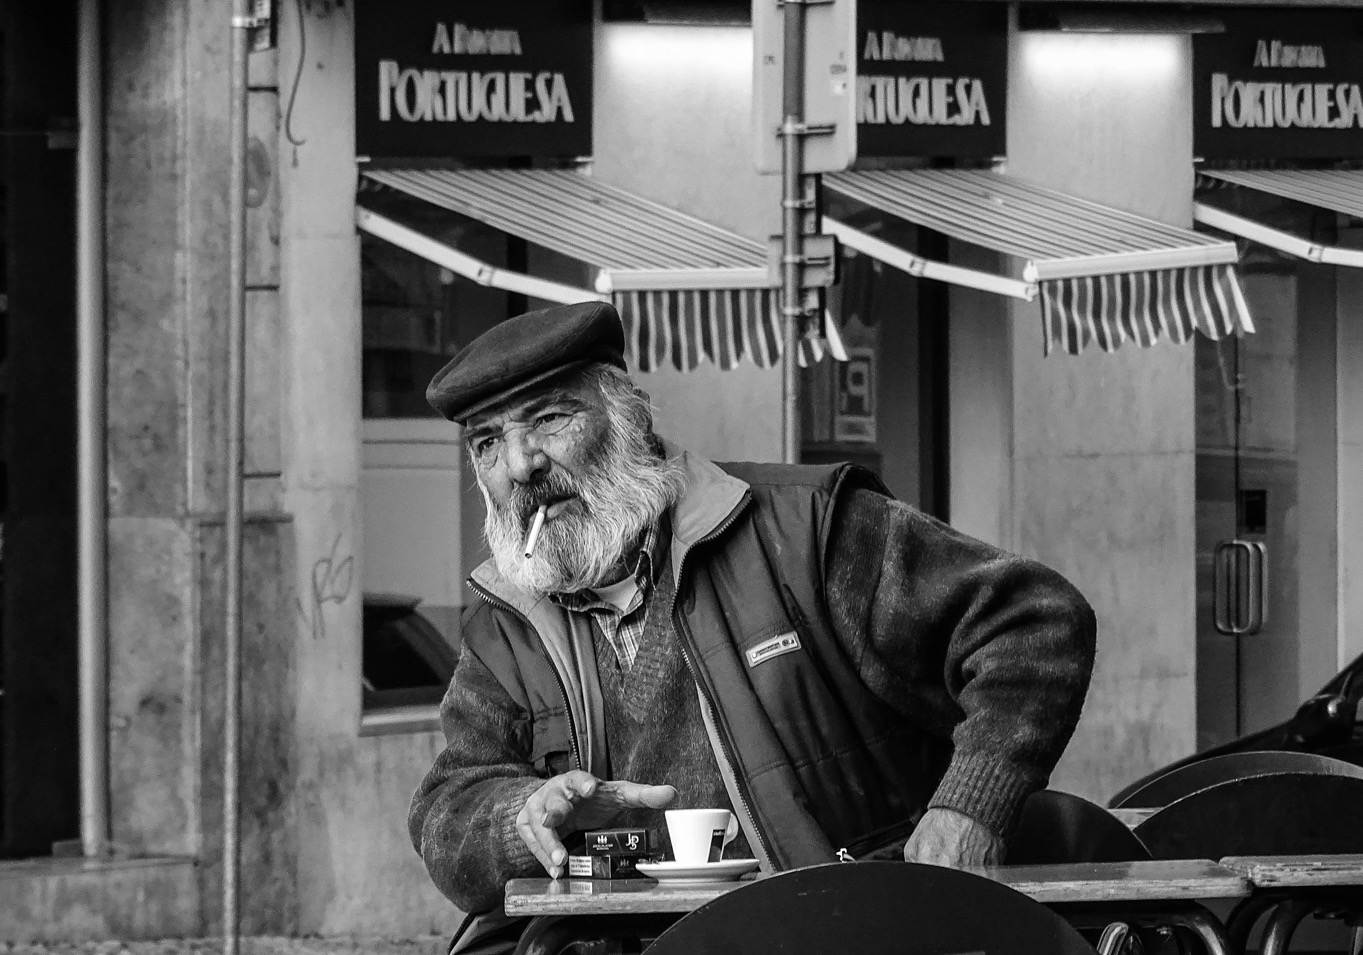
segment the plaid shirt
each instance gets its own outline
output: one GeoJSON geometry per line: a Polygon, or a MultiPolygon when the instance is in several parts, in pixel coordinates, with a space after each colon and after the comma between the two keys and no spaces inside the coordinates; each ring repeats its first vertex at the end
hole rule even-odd
{"type": "Polygon", "coordinates": [[[649,594],[666,560],[667,535],[659,523],[646,530],[634,562],[633,572],[637,589],[628,606],[622,611],[613,604],[601,599],[591,590],[551,595],[551,599],[568,611],[575,613],[588,613],[602,634],[614,650],[621,669],[628,672],[638,652],[647,617],[646,610],[649,594]]]}

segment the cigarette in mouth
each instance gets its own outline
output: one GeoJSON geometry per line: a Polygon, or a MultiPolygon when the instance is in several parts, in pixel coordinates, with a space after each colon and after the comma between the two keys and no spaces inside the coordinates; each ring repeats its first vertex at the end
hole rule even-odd
{"type": "Polygon", "coordinates": [[[546,517],[547,505],[541,505],[535,515],[525,541],[524,550],[524,557],[528,559],[532,557],[546,517]]]}

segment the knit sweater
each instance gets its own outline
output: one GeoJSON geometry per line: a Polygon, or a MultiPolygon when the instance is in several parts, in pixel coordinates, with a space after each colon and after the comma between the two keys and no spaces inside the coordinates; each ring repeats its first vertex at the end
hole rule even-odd
{"type": "MultiPolygon", "coordinates": [[[[856,489],[839,500],[825,570],[825,595],[832,624],[867,690],[935,737],[953,740],[958,753],[970,753],[970,774],[949,774],[929,803],[968,814],[1001,835],[1009,833],[1025,796],[1043,786],[1076,724],[1091,671],[1095,628],[1092,613],[1067,582],[1040,564],[1003,553],[875,492],[856,489]],[[1002,615],[1009,623],[1004,632],[961,626],[962,619],[1002,615]]],[[[528,715],[520,709],[473,652],[464,652],[441,710],[447,745],[414,797],[409,822],[412,837],[438,887],[466,912],[497,907],[506,879],[543,872],[514,829],[517,812],[543,781],[529,766],[528,715]]],[[[701,720],[696,694],[664,610],[671,602],[671,574],[663,573],[650,595],[646,633],[630,673],[610,673],[615,655],[604,645],[598,647],[612,772],[617,778],[678,785],[681,805],[728,805],[701,720]]],[[[662,828],[660,813],[637,813],[622,821],[662,828]]],[[[729,855],[748,854],[735,845],[729,855]]]]}
{"type": "MultiPolygon", "coordinates": [[[[675,590],[670,567],[663,567],[646,603],[646,621],[635,662],[627,671],[621,668],[610,645],[600,631],[596,631],[596,653],[604,702],[611,777],[649,784],[669,784],[679,791],[671,808],[732,808],[708,739],[700,709],[700,701],[667,613],[675,590]]],[[[651,828],[661,837],[661,849],[670,856],[671,846],[661,812],[641,809],[624,812],[618,825],[651,828]]],[[[752,855],[742,832],[726,850],[726,858],[744,858],[752,855]]]]}

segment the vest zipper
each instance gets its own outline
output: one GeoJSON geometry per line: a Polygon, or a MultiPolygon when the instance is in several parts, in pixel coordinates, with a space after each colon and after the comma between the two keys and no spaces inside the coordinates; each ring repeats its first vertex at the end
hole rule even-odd
{"type": "MultiPolygon", "coordinates": [[[[591,768],[584,764],[579,746],[577,730],[567,689],[562,677],[551,659],[550,668],[554,673],[564,704],[570,730],[570,740],[573,756],[578,768],[591,773],[591,768]]],[[[468,582],[475,593],[491,606],[510,612],[522,621],[533,633],[539,633],[526,616],[503,601],[496,599],[481,586],[470,578],[468,582]]]]}
{"type": "Polygon", "coordinates": [[[734,781],[739,804],[738,808],[749,823],[748,829],[753,833],[759,844],[753,847],[765,863],[763,868],[770,871],[772,866],[773,853],[764,833],[758,825],[749,803],[745,783],[735,768],[735,760],[731,751],[729,742],[715,716],[715,708],[710,695],[698,677],[685,641],[682,642],[683,657],[696,685],[702,696],[702,700],[710,715],[710,722],[715,728],[722,752],[717,755],[727,763],[728,774],[734,781]]]}
{"type": "MultiPolygon", "coordinates": [[[[714,718],[715,710],[713,700],[698,675],[687,640],[683,639],[681,645],[684,661],[710,713],[722,751],[719,756],[727,762],[730,776],[734,779],[741,810],[749,823],[749,828],[756,837],[760,845],[753,847],[763,858],[766,870],[771,870],[774,854],[765,834],[759,827],[755,816],[751,811],[745,784],[734,768],[735,762],[729,742],[721,730],[718,720],[714,718]]],[[[577,731],[566,687],[560,674],[550,662],[563,699],[570,729],[570,737],[574,758],[579,768],[591,771],[583,763],[578,743],[577,731]]],[[[743,508],[737,505],[727,518],[712,531],[684,551],[674,576],[680,582],[686,559],[694,547],[710,542],[735,523],[743,508]]],[[[533,632],[538,633],[525,615],[492,595],[470,578],[469,583],[474,592],[488,604],[511,613],[519,619],[533,632]]],[[[667,617],[673,620],[678,592],[675,587],[667,617]]]]}
{"type": "MultiPolygon", "coordinates": [[[[762,858],[764,870],[771,871],[774,854],[765,834],[758,825],[756,818],[751,809],[746,784],[735,768],[736,764],[729,741],[716,717],[716,708],[709,691],[699,677],[688,639],[684,638],[680,642],[683,658],[708,710],[720,744],[721,751],[718,755],[727,763],[728,774],[734,781],[739,803],[739,808],[749,823],[748,829],[754,834],[759,844],[753,848],[762,858]]],[[[683,552],[675,574],[678,585],[674,590],[668,615],[686,637],[686,626],[674,616],[676,603],[686,559],[694,548],[714,540],[734,523],[744,508],[737,505],[727,518],[711,532],[697,541],[683,552]]]]}
{"type": "Polygon", "coordinates": [[[889,846],[909,837],[915,829],[920,816],[915,816],[875,830],[847,843],[846,846],[837,850],[837,859],[841,862],[854,862],[859,857],[889,846]]]}

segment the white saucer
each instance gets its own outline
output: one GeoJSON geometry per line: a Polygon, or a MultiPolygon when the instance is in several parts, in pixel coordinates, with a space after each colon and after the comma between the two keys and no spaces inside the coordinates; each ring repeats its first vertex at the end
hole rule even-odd
{"type": "Polygon", "coordinates": [[[678,885],[687,885],[731,881],[758,868],[759,862],[755,859],[731,859],[712,863],[684,864],[672,861],[654,863],[640,862],[635,866],[639,872],[663,883],[678,885]]]}

